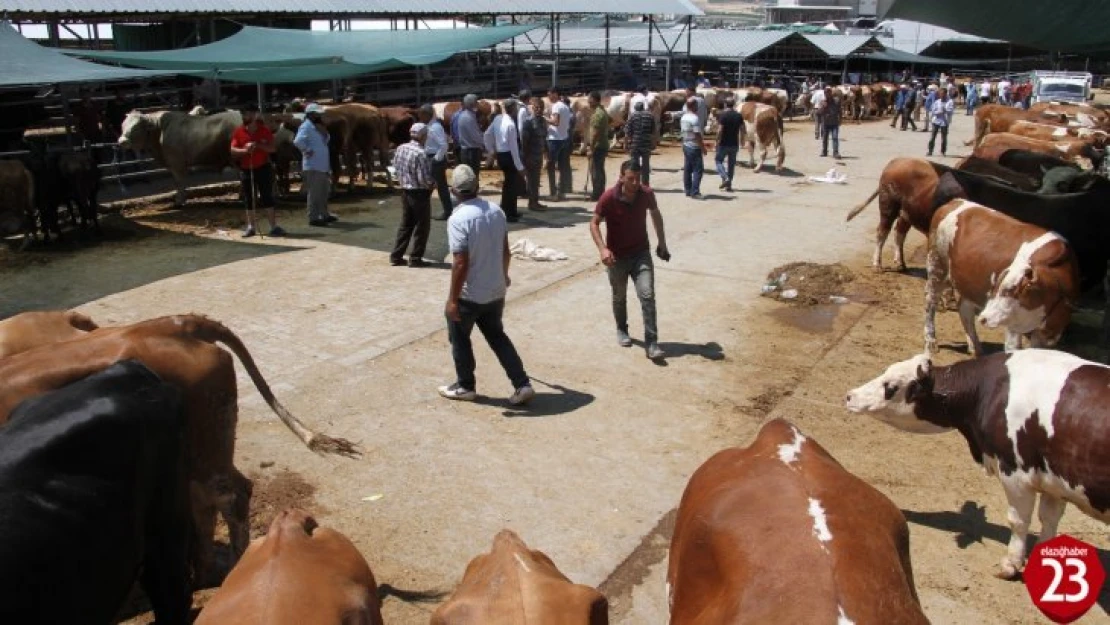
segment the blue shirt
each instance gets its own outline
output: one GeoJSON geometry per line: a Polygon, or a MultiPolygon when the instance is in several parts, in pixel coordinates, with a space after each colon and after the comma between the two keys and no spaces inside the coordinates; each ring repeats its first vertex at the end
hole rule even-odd
{"type": "Polygon", "coordinates": [[[452,122],[452,127],[457,128],[460,146],[464,148],[472,148],[483,149],[485,144],[483,134],[479,127],[475,112],[464,109],[456,114],[452,122]]]}
{"type": "Polygon", "coordinates": [[[505,298],[507,287],[505,279],[504,259],[507,224],[505,214],[498,205],[482,199],[472,199],[457,205],[448,220],[447,226],[450,251],[454,254],[467,252],[469,262],[467,275],[460,295],[461,299],[480,304],[484,304],[505,298]]]}
{"type": "Polygon", "coordinates": [[[324,172],[330,172],[330,164],[328,143],[330,139],[329,135],[320,132],[313,123],[305,119],[299,127],[293,143],[301,152],[303,157],[302,164],[302,170],[308,170],[324,172]]]}

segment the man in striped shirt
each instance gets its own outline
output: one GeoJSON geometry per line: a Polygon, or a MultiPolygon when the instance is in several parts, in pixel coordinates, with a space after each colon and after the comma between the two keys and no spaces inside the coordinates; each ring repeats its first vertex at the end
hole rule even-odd
{"type": "Polygon", "coordinates": [[[413,248],[407,264],[411,267],[423,267],[427,265],[423,258],[430,231],[431,209],[431,192],[435,185],[430,166],[430,161],[425,151],[427,128],[425,124],[418,122],[410,128],[411,141],[396,148],[393,159],[393,165],[401,187],[403,213],[390,259],[393,266],[404,266],[404,255],[411,239],[413,248]]]}
{"type": "Polygon", "coordinates": [[[642,184],[650,187],[650,159],[654,142],[655,120],[651,113],[645,109],[645,101],[636,101],[634,105],[634,111],[625,126],[626,139],[632,162],[636,164],[640,171],[642,184]]]}

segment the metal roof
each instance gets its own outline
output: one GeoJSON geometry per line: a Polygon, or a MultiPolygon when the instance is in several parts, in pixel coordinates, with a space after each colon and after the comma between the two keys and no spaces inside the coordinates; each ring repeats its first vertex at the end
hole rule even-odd
{"type": "MultiPolygon", "coordinates": [[[[651,32],[651,50],[653,54],[665,55],[672,48],[675,54],[686,55],[688,32],[690,37],[690,56],[732,60],[751,57],[788,40],[793,44],[811,48],[815,55],[823,55],[819,48],[796,33],[785,31],[714,29],[695,29],[688,31],[675,27],[651,32]]],[[[604,28],[572,28],[564,27],[559,30],[559,46],[561,50],[595,53],[604,52],[606,37],[604,28]]],[[[610,28],[609,47],[611,52],[646,54],[649,50],[647,26],[610,28]]],[[[534,51],[540,53],[549,52],[551,44],[549,29],[540,28],[515,38],[514,42],[499,43],[500,49],[507,49],[513,44],[518,52],[534,51]]]]}
{"type": "Polygon", "coordinates": [[[876,37],[869,35],[803,34],[805,38],[819,47],[825,54],[834,59],[843,59],[851,55],[874,50],[881,50],[885,47],[876,37]]]}
{"type": "MultiPolygon", "coordinates": [[[[544,0],[514,0],[510,3],[499,0],[387,0],[317,0],[307,3],[302,0],[0,0],[0,14],[7,13],[11,19],[28,19],[33,17],[58,18],[103,15],[208,14],[284,14],[344,16],[351,15],[420,15],[429,14],[452,15],[493,15],[526,14],[549,15],[556,10],[560,14],[628,14],[632,6],[624,0],[560,0],[554,3],[544,0]]],[[[702,11],[689,0],[636,0],[635,15],[704,15],[702,11]]]]}

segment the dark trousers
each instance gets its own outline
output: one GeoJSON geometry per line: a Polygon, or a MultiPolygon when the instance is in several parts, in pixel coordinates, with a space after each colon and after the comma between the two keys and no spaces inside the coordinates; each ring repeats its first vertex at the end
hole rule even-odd
{"type": "Polygon", "coordinates": [[[692,196],[696,194],[700,194],[700,185],[704,168],[703,154],[701,149],[683,146],[684,159],[683,178],[683,184],[684,190],[687,196],[692,196]]]}
{"type": "Polygon", "coordinates": [[[440,202],[443,216],[450,216],[453,209],[453,204],[446,176],[447,164],[446,158],[442,161],[436,161],[432,158],[431,163],[431,172],[436,184],[436,188],[440,202]]]}
{"type": "Polygon", "coordinates": [[[916,132],[917,128],[915,121],[913,119],[914,109],[915,107],[911,106],[905,108],[903,113],[901,127],[902,130],[906,130],[907,124],[912,127],[913,131],[916,132]]]}
{"type": "Polygon", "coordinates": [[[631,159],[634,163],[638,163],[640,167],[641,181],[644,185],[650,186],[650,174],[651,170],[650,165],[651,151],[643,151],[633,150],[631,153],[631,159]]]}
{"type": "Polygon", "coordinates": [[[548,153],[547,170],[551,197],[562,197],[569,193],[573,187],[570,163],[571,140],[548,140],[548,153]],[[557,187],[555,173],[557,167],[559,174],[557,187]]]}
{"type": "Polygon", "coordinates": [[[528,203],[529,210],[539,205],[539,198],[542,164],[542,155],[535,155],[537,156],[525,159],[525,169],[528,203]]]}
{"type": "Polygon", "coordinates": [[[272,165],[267,163],[256,169],[252,170],[240,170],[242,196],[248,209],[265,208],[273,208],[275,205],[273,192],[274,188],[274,177],[272,165]]]}
{"type": "Polygon", "coordinates": [[[504,306],[504,299],[482,304],[460,299],[459,304],[460,321],[447,320],[449,337],[452,348],[452,355],[456,370],[456,383],[467,390],[476,390],[475,370],[476,366],[471,339],[471,332],[476,325],[497,357],[515,389],[530,383],[523,364],[513,344],[504,331],[502,321],[504,306]]]}
{"type": "Polygon", "coordinates": [[[947,143],[948,125],[938,125],[934,124],[928,145],[928,152],[931,156],[934,150],[935,142],[938,131],[941,135],[941,154],[944,155],[946,154],[947,143]]]}
{"type": "Polygon", "coordinates": [[[605,164],[607,156],[607,150],[594,150],[590,156],[590,173],[592,190],[591,191],[591,201],[598,201],[606,188],[606,181],[605,164]]]}
{"type": "Polygon", "coordinates": [[[822,156],[827,156],[828,152],[828,145],[831,137],[833,148],[833,153],[834,157],[839,157],[839,125],[835,126],[825,126],[822,138],[822,156]]]}
{"type": "Polygon", "coordinates": [[[896,126],[900,118],[903,118],[905,113],[904,109],[900,108],[895,110],[895,114],[893,119],[891,123],[892,128],[896,126]]]}
{"type": "Polygon", "coordinates": [[[481,162],[483,157],[483,149],[479,148],[467,148],[465,147],[461,149],[461,163],[471,167],[475,174],[476,178],[480,179],[481,162]]]}
{"type": "Polygon", "coordinates": [[[413,248],[409,259],[419,259],[423,257],[429,236],[431,215],[431,190],[416,190],[404,189],[402,193],[402,219],[398,229],[394,247],[391,254],[391,262],[401,262],[411,239],[413,248]]]}
{"type": "Polygon", "coordinates": [[[498,152],[496,156],[498,165],[504,176],[501,197],[501,207],[507,218],[515,218],[519,216],[517,201],[519,196],[520,174],[516,167],[514,160],[510,152],[498,152]]]}

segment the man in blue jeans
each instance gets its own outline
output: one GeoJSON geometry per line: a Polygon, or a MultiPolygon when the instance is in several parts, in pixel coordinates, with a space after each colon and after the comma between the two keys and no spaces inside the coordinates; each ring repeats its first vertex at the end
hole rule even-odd
{"type": "Polygon", "coordinates": [[[719,128],[715,162],[717,171],[721,181],[719,188],[728,191],[733,191],[732,184],[735,171],[736,158],[739,148],[740,140],[743,130],[743,121],[741,115],[734,109],[736,101],[732,98],[725,98],[723,111],[718,116],[719,128]]]}
{"type": "Polygon", "coordinates": [[[662,359],[665,354],[658,344],[654,290],[654,273],[646,222],[649,213],[657,238],[656,254],[664,261],[669,261],[670,255],[666,244],[663,220],[653,190],[641,185],[639,167],[630,159],[621,164],[621,174],[618,184],[608,189],[597,203],[591,220],[590,231],[603,263],[607,268],[612,291],[612,307],[617,329],[618,344],[624,348],[633,345],[628,330],[626,297],[628,279],[632,279],[641,306],[644,322],[646,356],[653,360],[662,359]],[[602,221],[606,222],[606,232],[603,240],[599,226],[602,221]]]}
{"type": "Polygon", "coordinates": [[[447,222],[449,246],[453,256],[450,288],[445,310],[456,373],[455,383],[437,388],[439,394],[447,399],[470,401],[476,399],[475,361],[470,336],[476,324],[511,381],[514,390],[508,402],[515,406],[527,403],[535,394],[518,353],[502,326],[505,293],[510,282],[508,272],[511,256],[507,239],[507,219],[500,207],[478,197],[478,180],[472,168],[464,164],[455,168],[452,178],[452,190],[459,200],[447,222]]]}
{"type": "Polygon", "coordinates": [[[698,114],[698,103],[696,98],[689,97],[686,104],[686,111],[680,119],[680,126],[683,144],[684,161],[683,174],[683,186],[686,196],[695,199],[701,199],[700,186],[704,168],[703,158],[707,153],[703,137],[703,131],[698,114]]]}

